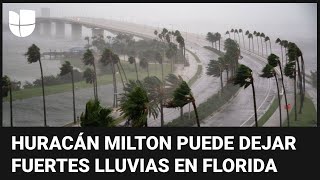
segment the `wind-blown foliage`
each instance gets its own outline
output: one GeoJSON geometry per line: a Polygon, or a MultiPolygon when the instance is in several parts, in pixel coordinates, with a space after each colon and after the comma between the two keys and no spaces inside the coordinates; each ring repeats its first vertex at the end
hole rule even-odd
{"type": "Polygon", "coordinates": [[[99,101],[97,100],[89,100],[86,104],[86,108],[84,113],[81,114],[80,119],[80,123],[82,127],[114,127],[115,125],[115,121],[113,117],[111,115],[112,111],[110,108],[106,108],[101,106],[99,101]]]}

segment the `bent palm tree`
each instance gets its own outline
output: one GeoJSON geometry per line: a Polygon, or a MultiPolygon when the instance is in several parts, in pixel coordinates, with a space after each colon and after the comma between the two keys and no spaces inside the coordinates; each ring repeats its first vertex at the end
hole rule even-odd
{"type": "MultiPolygon", "coordinates": [[[[100,61],[104,66],[111,65],[112,74],[113,78],[114,95],[113,102],[113,107],[117,107],[117,86],[116,77],[115,70],[116,72],[115,65],[118,63],[119,59],[116,54],[115,54],[109,49],[105,49],[103,52],[102,57],[101,55],[100,61]]],[[[123,81],[122,79],[123,86],[125,86],[123,81]]]]}
{"type": "Polygon", "coordinates": [[[89,100],[86,104],[85,112],[83,114],[82,112],[80,117],[81,127],[114,127],[115,125],[115,119],[111,116],[112,110],[109,108],[105,108],[101,106],[99,100],[89,100]]]}
{"type": "MultiPolygon", "coordinates": [[[[278,101],[279,111],[280,117],[279,115],[280,123],[280,128],[282,125],[282,118],[281,105],[281,101],[279,89],[278,80],[276,73],[273,66],[269,64],[265,64],[267,65],[263,68],[262,73],[260,76],[265,78],[269,78],[274,77],[276,81],[277,89],[278,101]]],[[[274,63],[277,65],[277,62],[274,63]]]]}
{"type": "Polygon", "coordinates": [[[221,35],[218,31],[217,33],[216,31],[215,36],[218,41],[219,45],[219,52],[220,50],[220,45],[221,35]]]}
{"type": "Polygon", "coordinates": [[[255,122],[255,126],[258,127],[257,111],[256,106],[255,88],[254,87],[254,79],[252,74],[252,70],[248,67],[242,64],[241,64],[238,69],[236,76],[234,80],[234,84],[236,85],[239,84],[241,88],[242,87],[247,88],[250,84],[252,87],[253,96],[254,108],[255,122]]]}
{"type": "MultiPolygon", "coordinates": [[[[278,43],[281,47],[281,52],[282,60],[281,58],[282,62],[282,65],[284,65],[283,60],[284,59],[283,56],[283,48],[282,50],[283,46],[282,42],[278,37],[275,42],[277,44],[278,43]]],[[[286,61],[286,63],[287,63],[287,62],[286,61]]]]}
{"type": "Polygon", "coordinates": [[[83,73],[83,78],[85,79],[86,83],[93,84],[93,91],[94,97],[96,100],[96,96],[95,94],[96,92],[95,87],[95,83],[94,85],[95,79],[94,81],[95,77],[94,72],[91,68],[87,68],[83,73]]]}
{"type": "Polygon", "coordinates": [[[220,77],[221,91],[222,94],[223,92],[223,79],[222,75],[223,71],[225,65],[223,57],[220,57],[219,56],[218,61],[214,60],[210,60],[210,62],[207,67],[207,71],[206,74],[209,75],[216,77],[220,77]]]}
{"type": "Polygon", "coordinates": [[[262,49],[261,53],[262,51],[262,57],[263,55],[263,38],[265,38],[265,34],[263,33],[261,33],[260,35],[261,45],[262,49]]]}
{"type": "Polygon", "coordinates": [[[131,56],[130,56],[128,60],[130,64],[134,64],[136,73],[137,80],[139,80],[137,69],[136,61],[135,57],[131,56]]]}
{"type": "Polygon", "coordinates": [[[230,39],[230,32],[228,31],[227,30],[225,34],[228,34],[230,39]]]}
{"type": "Polygon", "coordinates": [[[32,63],[39,62],[41,74],[42,90],[43,101],[44,119],[44,124],[45,128],[47,126],[46,111],[45,94],[44,86],[43,73],[42,65],[41,60],[40,49],[34,44],[32,44],[28,49],[28,50],[25,54],[27,57],[28,63],[32,63]]]}
{"type": "Polygon", "coordinates": [[[150,102],[147,91],[139,80],[135,82],[131,81],[132,87],[131,85],[131,90],[124,94],[123,95],[121,99],[120,108],[121,115],[129,121],[126,121],[132,125],[132,127],[147,127],[148,125],[147,121],[148,115],[154,117],[155,119],[158,115],[158,107],[156,103],[150,103],[150,102]]]}
{"type": "Polygon", "coordinates": [[[240,32],[242,34],[243,44],[245,50],[245,42],[244,38],[243,31],[242,29],[239,29],[239,34],[240,32]]]}
{"type": "Polygon", "coordinates": [[[73,102],[73,111],[74,121],[74,125],[76,122],[76,117],[75,102],[75,97],[74,82],[73,70],[73,66],[71,65],[69,61],[65,61],[65,62],[60,69],[60,76],[63,76],[70,73],[72,82],[72,86],[73,102]]]}
{"type": "Polygon", "coordinates": [[[94,93],[95,99],[98,99],[97,81],[97,76],[96,72],[95,59],[93,54],[91,50],[87,49],[87,50],[84,54],[82,59],[84,64],[86,65],[93,66],[94,72],[93,70],[94,74],[93,84],[94,86],[94,93]]]}

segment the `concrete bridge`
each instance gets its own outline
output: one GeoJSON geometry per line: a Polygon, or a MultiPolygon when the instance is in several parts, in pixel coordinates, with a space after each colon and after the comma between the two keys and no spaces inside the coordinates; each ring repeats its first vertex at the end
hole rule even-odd
{"type": "Polygon", "coordinates": [[[57,38],[65,38],[66,24],[71,24],[71,35],[73,40],[77,40],[82,39],[82,27],[88,28],[92,30],[92,36],[104,35],[105,30],[115,34],[120,33],[131,34],[138,37],[143,38],[141,39],[148,38],[154,38],[150,32],[148,36],[146,33],[139,33],[139,31],[131,31],[128,29],[132,29],[132,24],[128,25],[128,27],[131,26],[131,28],[125,28],[121,27],[121,28],[117,27],[117,21],[109,20],[109,23],[104,23],[94,22],[98,20],[84,17],[67,17],[63,18],[57,17],[36,17],[36,28],[35,32],[39,35],[47,36],[51,36],[52,32],[51,32],[53,24],[55,24],[55,33],[53,36],[57,38]],[[43,33],[41,35],[41,29],[43,33]]]}

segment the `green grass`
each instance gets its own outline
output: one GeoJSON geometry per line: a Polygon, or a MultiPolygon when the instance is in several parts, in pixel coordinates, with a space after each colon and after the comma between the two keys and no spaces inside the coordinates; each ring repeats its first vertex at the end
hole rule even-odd
{"type": "Polygon", "coordinates": [[[197,70],[197,71],[194,76],[190,79],[188,83],[190,87],[199,77],[200,77],[202,73],[202,68],[203,70],[202,65],[198,65],[197,70]]]}
{"type": "MultiPolygon", "coordinates": [[[[290,123],[290,127],[311,127],[316,126],[317,120],[317,114],[316,109],[312,101],[309,97],[307,97],[306,95],[304,104],[301,115],[300,113],[299,115],[300,102],[300,98],[301,97],[297,96],[297,119],[295,122],[294,108],[296,107],[292,107],[292,109],[289,115],[290,123]]],[[[286,120],[283,124],[283,126],[287,126],[287,122],[286,120]]]]}
{"type": "MultiPolygon", "coordinates": [[[[208,98],[206,102],[200,104],[197,108],[200,121],[201,121],[206,118],[210,115],[217,111],[226,103],[232,98],[232,96],[236,94],[240,88],[239,86],[235,86],[231,83],[229,83],[224,87],[224,91],[220,97],[220,92],[211,96],[212,97],[208,98]]],[[[195,115],[193,110],[190,115],[190,121],[189,118],[189,111],[188,113],[184,113],[182,121],[179,116],[178,118],[177,118],[167,124],[166,126],[171,127],[181,127],[192,126],[196,124],[196,120],[195,115]]]]}
{"type": "Polygon", "coordinates": [[[187,49],[185,50],[192,54],[197,62],[197,63],[201,63],[200,59],[199,58],[196,54],[191,51],[187,49]]]}
{"type": "MultiPolygon", "coordinates": [[[[13,91],[12,96],[12,100],[24,99],[42,95],[42,88],[40,87],[33,87],[35,88],[22,89],[17,91],[13,91]]],[[[45,86],[45,94],[48,95],[65,92],[70,91],[71,91],[72,85],[71,83],[66,83],[64,84],[45,86]]],[[[135,80],[136,78],[136,73],[134,67],[134,65],[132,65],[126,62],[122,62],[124,70],[126,71],[126,73],[128,80],[135,80]]],[[[159,64],[149,64],[150,77],[151,76],[156,76],[161,79],[161,65],[159,64]]],[[[112,74],[106,74],[98,76],[98,85],[102,85],[111,84],[112,82],[112,74]]],[[[85,81],[75,82],[75,88],[78,89],[87,88],[92,87],[92,84],[87,84],[85,81]]],[[[139,79],[143,79],[143,78],[147,77],[147,71],[139,67],[138,72],[139,79]]],[[[170,73],[170,68],[171,70],[170,64],[164,64],[164,76],[165,76],[170,73]]],[[[117,83],[121,83],[120,75],[118,73],[117,76],[117,83]]],[[[9,100],[9,96],[3,100],[7,101],[9,100]]]]}
{"type": "MultiPolygon", "coordinates": [[[[278,100],[277,96],[273,101],[269,108],[264,114],[258,121],[258,126],[263,126],[269,119],[279,107],[278,100]]],[[[282,98],[282,96],[279,97],[282,98]]],[[[282,113],[284,112],[283,110],[282,113]]]]}

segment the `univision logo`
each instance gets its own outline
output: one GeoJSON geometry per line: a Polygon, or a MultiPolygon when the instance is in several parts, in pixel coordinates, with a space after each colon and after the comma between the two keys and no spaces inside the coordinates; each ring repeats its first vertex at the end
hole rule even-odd
{"type": "Polygon", "coordinates": [[[17,13],[13,11],[9,11],[9,27],[11,31],[15,36],[22,37],[26,37],[30,35],[34,31],[35,27],[35,11],[31,10],[20,10],[20,14],[17,13]]]}

